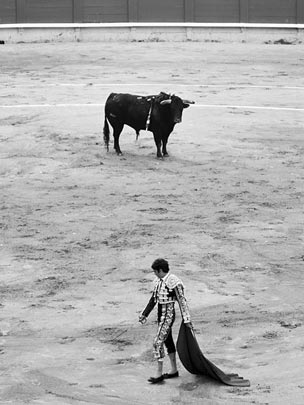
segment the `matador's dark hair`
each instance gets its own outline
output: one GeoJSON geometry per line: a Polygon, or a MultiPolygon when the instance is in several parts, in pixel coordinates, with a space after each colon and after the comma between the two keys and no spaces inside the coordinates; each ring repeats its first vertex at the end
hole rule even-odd
{"type": "Polygon", "coordinates": [[[165,259],[159,258],[152,263],[152,269],[155,270],[159,271],[160,269],[167,273],[169,272],[169,263],[165,259]]]}

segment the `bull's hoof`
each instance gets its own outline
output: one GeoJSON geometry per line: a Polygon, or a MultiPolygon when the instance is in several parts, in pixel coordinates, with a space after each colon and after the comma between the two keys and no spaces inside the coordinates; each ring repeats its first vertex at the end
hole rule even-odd
{"type": "Polygon", "coordinates": [[[165,157],[169,157],[169,154],[168,153],[164,153],[163,156],[165,157]]]}

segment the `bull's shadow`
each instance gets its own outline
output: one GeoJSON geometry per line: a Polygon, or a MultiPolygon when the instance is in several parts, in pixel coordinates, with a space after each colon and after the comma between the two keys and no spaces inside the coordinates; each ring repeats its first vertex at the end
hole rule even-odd
{"type": "Polygon", "coordinates": [[[154,154],[152,142],[150,133],[146,132],[142,132],[138,140],[134,140],[135,134],[126,129],[124,136],[131,141],[125,144],[124,154],[117,156],[115,150],[104,151],[101,158],[104,163],[119,167],[119,161],[124,168],[129,168],[129,170],[141,171],[143,172],[148,171],[163,170],[167,173],[171,173],[177,175],[182,171],[184,172],[191,169],[194,166],[204,166],[208,164],[208,161],[202,161],[198,156],[198,159],[193,159],[193,155],[187,157],[184,152],[180,153],[180,146],[177,151],[173,146],[178,145],[177,141],[172,144],[172,151],[169,156],[158,158],[154,154]]]}

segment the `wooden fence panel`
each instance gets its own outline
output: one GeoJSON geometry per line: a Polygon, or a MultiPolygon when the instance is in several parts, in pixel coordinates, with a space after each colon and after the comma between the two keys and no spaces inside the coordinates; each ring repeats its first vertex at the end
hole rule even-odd
{"type": "Polygon", "coordinates": [[[297,23],[297,0],[249,0],[249,4],[248,17],[250,23],[297,23]]]}
{"type": "Polygon", "coordinates": [[[184,22],[185,18],[184,0],[138,0],[138,22],[184,22]]]}
{"type": "Polygon", "coordinates": [[[240,6],[239,2],[244,0],[194,0],[194,22],[219,22],[240,22],[240,6]]]}
{"type": "Polygon", "coordinates": [[[76,22],[83,23],[122,22],[194,22],[233,23],[241,22],[248,23],[293,23],[304,24],[304,0],[0,0],[0,24],[19,23],[63,23],[76,22]]]}
{"type": "Polygon", "coordinates": [[[88,23],[111,22],[128,22],[128,0],[83,0],[83,22],[88,23]]]}
{"type": "Polygon", "coordinates": [[[73,22],[73,0],[24,0],[23,10],[24,8],[24,16],[20,15],[19,22],[30,23],[46,23],[59,22],[57,23],[66,22],[73,22]]]}
{"type": "Polygon", "coordinates": [[[9,24],[12,23],[16,23],[16,1],[14,0],[0,0],[0,24],[3,23],[9,24]]]}
{"type": "Polygon", "coordinates": [[[297,24],[304,24],[304,0],[297,0],[297,24]]]}

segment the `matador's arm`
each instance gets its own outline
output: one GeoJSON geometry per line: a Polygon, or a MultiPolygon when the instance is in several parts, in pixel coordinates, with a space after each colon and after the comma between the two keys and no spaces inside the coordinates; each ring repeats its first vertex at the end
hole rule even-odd
{"type": "Polygon", "coordinates": [[[190,323],[191,321],[190,314],[188,306],[184,293],[183,285],[179,283],[180,284],[177,284],[174,290],[175,290],[176,295],[179,305],[182,317],[184,321],[184,323],[190,323]]]}
{"type": "Polygon", "coordinates": [[[153,309],[156,303],[155,300],[154,295],[153,293],[145,309],[143,310],[142,315],[147,318],[148,317],[150,313],[153,309]]]}

